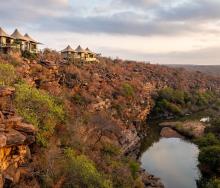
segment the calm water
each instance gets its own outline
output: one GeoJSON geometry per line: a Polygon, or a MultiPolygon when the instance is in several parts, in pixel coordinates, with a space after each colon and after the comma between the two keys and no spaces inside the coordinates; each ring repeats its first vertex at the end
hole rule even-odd
{"type": "Polygon", "coordinates": [[[143,153],[141,158],[142,166],[147,171],[155,176],[160,177],[162,181],[166,188],[196,188],[196,180],[199,179],[200,175],[199,171],[197,167],[198,163],[197,159],[199,151],[197,146],[191,143],[178,138],[161,138],[154,143],[143,153]]]}

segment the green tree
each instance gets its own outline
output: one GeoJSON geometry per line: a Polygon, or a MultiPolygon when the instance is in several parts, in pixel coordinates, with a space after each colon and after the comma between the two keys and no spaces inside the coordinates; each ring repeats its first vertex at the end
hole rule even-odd
{"type": "Polygon", "coordinates": [[[17,113],[21,115],[26,121],[34,125],[38,128],[37,141],[40,145],[45,146],[47,145],[48,138],[53,134],[55,126],[64,121],[65,117],[65,113],[62,104],[58,102],[55,98],[51,96],[47,93],[43,91],[31,87],[26,84],[20,84],[16,85],[16,91],[14,100],[16,108],[17,113]]]}
{"type": "Polygon", "coordinates": [[[67,180],[64,187],[76,187],[95,188],[110,188],[113,186],[112,185],[111,181],[105,179],[97,170],[93,162],[90,160],[84,155],[77,155],[74,150],[73,150],[69,148],[64,151],[65,155],[66,167],[65,173],[67,174],[67,180]]]}

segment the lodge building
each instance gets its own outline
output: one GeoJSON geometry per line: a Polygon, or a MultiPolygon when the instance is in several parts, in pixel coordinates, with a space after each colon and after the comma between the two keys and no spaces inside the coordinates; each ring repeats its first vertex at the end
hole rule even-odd
{"type": "Polygon", "coordinates": [[[40,44],[40,43],[31,38],[28,34],[22,35],[16,28],[15,31],[10,35],[8,35],[0,26],[0,52],[6,53],[10,53],[15,51],[20,52],[28,51],[31,53],[37,53],[38,51],[37,45],[40,44]]]}
{"type": "Polygon", "coordinates": [[[97,56],[100,55],[93,52],[88,48],[84,49],[79,45],[75,50],[69,45],[65,48],[65,49],[61,51],[61,54],[64,59],[71,59],[83,61],[88,62],[98,62],[97,56]]]}

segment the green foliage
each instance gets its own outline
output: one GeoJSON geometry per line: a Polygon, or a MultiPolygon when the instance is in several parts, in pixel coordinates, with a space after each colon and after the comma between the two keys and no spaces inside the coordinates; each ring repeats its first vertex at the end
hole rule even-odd
{"type": "Polygon", "coordinates": [[[214,179],[212,179],[206,184],[205,188],[220,188],[220,179],[212,178],[214,179]]]}
{"type": "Polygon", "coordinates": [[[200,163],[204,164],[208,166],[209,166],[210,170],[214,172],[217,172],[219,170],[220,166],[220,145],[216,145],[214,146],[210,146],[202,148],[201,149],[199,156],[199,159],[200,163]]]}
{"type": "Polygon", "coordinates": [[[51,96],[47,93],[39,90],[35,88],[32,88],[25,84],[20,84],[16,85],[16,91],[14,100],[16,108],[17,113],[21,115],[26,121],[34,125],[39,129],[37,137],[37,141],[40,145],[45,146],[47,145],[47,141],[49,137],[53,134],[54,128],[55,126],[64,121],[65,115],[63,107],[55,98],[51,96]]]}
{"type": "Polygon", "coordinates": [[[133,178],[136,179],[137,177],[138,172],[140,168],[140,164],[135,161],[131,161],[129,164],[129,165],[131,172],[133,178]]]}
{"type": "Polygon", "coordinates": [[[199,146],[200,147],[205,147],[209,146],[216,145],[220,144],[220,142],[213,133],[209,133],[204,136],[195,140],[195,141],[199,146]]]}
{"type": "Polygon", "coordinates": [[[163,115],[166,114],[178,116],[188,113],[191,113],[192,109],[197,110],[202,109],[206,107],[210,107],[210,104],[215,104],[216,102],[216,107],[217,109],[218,96],[214,93],[210,91],[203,92],[199,91],[195,91],[191,92],[171,88],[167,87],[168,88],[161,89],[155,99],[156,103],[155,107],[153,111],[156,115],[161,114],[163,115]]]}
{"type": "Polygon", "coordinates": [[[122,91],[124,96],[127,97],[133,97],[135,93],[134,90],[134,89],[130,84],[126,83],[122,85],[122,91]]]}
{"type": "Polygon", "coordinates": [[[71,101],[75,103],[76,104],[80,105],[84,105],[88,103],[88,102],[85,97],[84,97],[79,94],[74,95],[71,99],[71,101]]]}
{"type": "Polygon", "coordinates": [[[204,180],[204,178],[200,179],[197,183],[197,187],[200,188],[220,188],[220,179],[219,179],[215,177],[210,179],[209,180],[205,178],[204,180]]]}
{"type": "Polygon", "coordinates": [[[196,92],[194,98],[196,105],[201,106],[207,105],[211,103],[215,97],[213,93],[211,92],[196,92]]]}
{"type": "Polygon", "coordinates": [[[175,90],[171,88],[167,87],[168,88],[165,88],[159,91],[159,94],[160,98],[165,99],[168,101],[179,104],[184,104],[185,102],[185,97],[186,95],[184,91],[179,90],[175,90]]]}
{"type": "Polygon", "coordinates": [[[32,53],[26,50],[27,51],[22,52],[22,57],[23,57],[30,60],[35,60],[37,57],[38,56],[34,53],[32,53]]]}
{"type": "Polygon", "coordinates": [[[64,187],[74,187],[103,188],[110,188],[112,187],[112,183],[108,180],[104,179],[104,178],[97,170],[93,162],[90,160],[84,155],[77,155],[74,150],[73,150],[69,148],[64,151],[66,158],[67,163],[66,167],[66,171],[68,178],[68,180],[64,187]]]}
{"type": "Polygon", "coordinates": [[[102,149],[102,152],[107,155],[114,156],[120,155],[121,152],[119,148],[116,146],[112,144],[105,144],[102,149]]]}
{"type": "Polygon", "coordinates": [[[9,85],[9,86],[13,84],[16,78],[16,74],[15,70],[13,66],[9,64],[0,63],[0,86],[5,86],[9,85]]]}

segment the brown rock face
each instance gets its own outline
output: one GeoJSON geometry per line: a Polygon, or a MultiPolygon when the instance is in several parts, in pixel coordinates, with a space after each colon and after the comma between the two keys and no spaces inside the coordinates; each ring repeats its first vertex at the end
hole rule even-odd
{"type": "Polygon", "coordinates": [[[12,108],[11,100],[11,96],[15,90],[14,88],[2,87],[0,89],[0,188],[4,187],[4,183],[6,179],[13,183],[18,183],[20,178],[20,165],[27,162],[31,158],[30,151],[28,145],[34,142],[35,138],[36,130],[34,126],[30,124],[24,123],[22,118],[16,114],[12,108]]]}
{"type": "Polygon", "coordinates": [[[0,133],[0,148],[3,147],[7,146],[6,145],[7,138],[6,137],[4,134],[0,133]]]}
{"type": "Polygon", "coordinates": [[[13,93],[15,90],[15,88],[9,87],[1,87],[0,90],[0,97],[8,96],[9,95],[13,94],[13,93]]]}
{"type": "Polygon", "coordinates": [[[181,135],[176,131],[171,128],[167,127],[165,127],[161,130],[160,134],[162,137],[169,138],[183,138],[183,136],[181,135]]]}
{"type": "Polygon", "coordinates": [[[24,144],[24,142],[26,138],[24,135],[17,131],[12,129],[9,130],[8,129],[6,133],[5,131],[6,140],[7,138],[6,145],[9,146],[13,146],[20,145],[24,144]]]}
{"type": "Polygon", "coordinates": [[[37,129],[31,124],[23,123],[19,123],[21,124],[17,124],[14,128],[15,130],[20,131],[27,133],[36,133],[37,129]]]}
{"type": "Polygon", "coordinates": [[[162,127],[169,127],[173,129],[174,129],[181,134],[185,135],[185,136],[197,138],[202,136],[204,134],[205,126],[202,122],[196,121],[187,121],[183,122],[164,122],[159,125],[162,127]]]}

